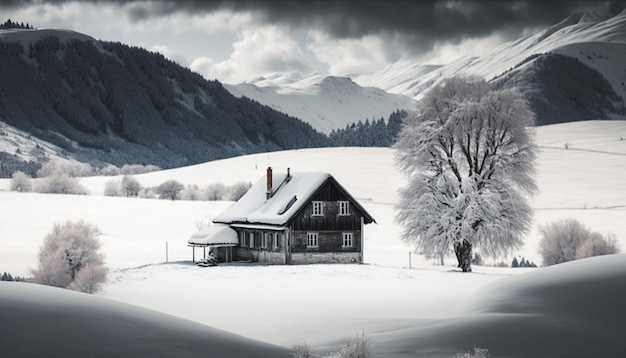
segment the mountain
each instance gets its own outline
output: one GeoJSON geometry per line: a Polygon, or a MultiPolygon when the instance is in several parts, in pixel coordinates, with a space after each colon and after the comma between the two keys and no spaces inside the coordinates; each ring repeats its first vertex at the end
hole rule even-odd
{"type": "Polygon", "coordinates": [[[363,121],[383,118],[387,119],[390,114],[398,110],[409,110],[413,108],[415,103],[411,98],[403,95],[389,93],[374,87],[361,87],[349,78],[343,77],[326,76],[318,74],[306,77],[291,73],[281,75],[262,77],[241,84],[231,85],[224,85],[229,92],[238,97],[244,96],[267,105],[276,110],[301,119],[323,133],[329,134],[333,130],[342,129],[349,125],[363,121]]]}
{"type": "MultiPolygon", "coordinates": [[[[128,163],[152,164],[168,168],[250,153],[296,148],[326,146],[327,138],[302,121],[279,112],[247,98],[235,98],[218,81],[207,81],[199,75],[168,60],[162,55],[119,43],[97,41],[86,35],[64,30],[13,30],[0,30],[0,121],[61,149],[63,155],[82,161],[120,165],[128,163]]],[[[3,160],[15,153],[5,153],[3,160]]]]}
{"type": "Polygon", "coordinates": [[[623,67],[626,62],[626,10],[610,19],[588,13],[575,14],[564,20],[537,33],[500,45],[487,55],[480,57],[463,57],[443,66],[422,65],[408,58],[373,74],[354,77],[355,82],[366,86],[375,85],[384,90],[420,99],[423,92],[446,77],[457,75],[475,75],[491,80],[501,86],[514,86],[520,89],[537,113],[537,124],[544,124],[586,119],[607,118],[626,118],[625,104],[626,94],[626,72],[623,67]]]}

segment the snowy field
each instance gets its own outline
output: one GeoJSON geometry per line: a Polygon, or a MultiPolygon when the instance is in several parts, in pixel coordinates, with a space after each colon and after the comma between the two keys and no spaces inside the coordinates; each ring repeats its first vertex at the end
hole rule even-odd
{"type": "MultiPolygon", "coordinates": [[[[489,348],[493,356],[593,356],[596,351],[612,357],[626,349],[616,336],[626,315],[615,297],[625,297],[626,255],[584,260],[561,268],[517,269],[477,266],[472,274],[456,273],[452,256],[440,267],[414,253],[408,269],[410,248],[399,240],[400,228],[394,222],[393,206],[397,199],[397,189],[406,183],[393,164],[393,151],[386,148],[330,148],[258,154],[136,176],[143,186],[155,186],[170,178],[201,187],[218,182],[228,185],[242,180],[256,182],[270,165],[276,171],[330,171],[365,207],[379,223],[366,226],[365,265],[256,266],[250,265],[226,265],[204,269],[191,264],[192,251],[185,244],[199,222],[208,221],[232,203],[228,202],[198,202],[103,197],[104,185],[112,177],[97,177],[80,179],[91,195],[71,196],[0,191],[0,270],[25,277],[36,264],[38,249],[55,222],[81,219],[96,224],[103,232],[101,239],[111,275],[97,300],[108,299],[144,307],[272,344],[287,346],[304,341],[327,350],[346,337],[364,331],[373,338],[379,357],[450,357],[456,352],[476,346],[489,348]],[[618,307],[619,314],[610,315],[605,311],[618,307]],[[546,335],[556,338],[554,344],[548,344],[546,335]],[[585,336],[589,344],[577,344],[585,336]],[[562,290],[545,290],[562,285],[562,290]]],[[[626,187],[626,121],[592,121],[537,127],[537,141],[541,148],[536,172],[540,193],[532,199],[536,222],[527,236],[524,247],[507,258],[487,259],[487,264],[503,261],[510,263],[515,254],[540,264],[537,228],[539,224],[574,217],[596,232],[613,233],[626,250],[626,187]]],[[[8,295],[29,295],[4,284],[0,288],[0,306],[8,295]]],[[[8,188],[9,180],[0,180],[0,189],[8,188]]],[[[6,324],[0,332],[0,342],[7,331],[6,324]]],[[[237,350],[230,356],[250,356],[237,350]]],[[[58,293],[42,292],[43,298],[58,293]]]]}

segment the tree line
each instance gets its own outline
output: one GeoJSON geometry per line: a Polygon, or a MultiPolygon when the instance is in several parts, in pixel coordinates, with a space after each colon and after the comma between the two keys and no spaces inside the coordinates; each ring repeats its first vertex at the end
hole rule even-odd
{"type": "Polygon", "coordinates": [[[0,29],[35,29],[35,28],[27,23],[25,25],[22,21],[21,23],[14,22],[10,19],[7,20],[7,21],[2,24],[0,24],[0,29]]]}

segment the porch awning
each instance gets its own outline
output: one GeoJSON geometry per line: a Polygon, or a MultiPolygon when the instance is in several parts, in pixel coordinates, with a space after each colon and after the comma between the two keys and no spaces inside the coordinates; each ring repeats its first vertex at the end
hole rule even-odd
{"type": "Polygon", "coordinates": [[[233,246],[237,246],[239,242],[236,232],[227,225],[215,224],[209,227],[204,228],[193,234],[188,241],[188,246],[212,246],[216,247],[233,246]]]}

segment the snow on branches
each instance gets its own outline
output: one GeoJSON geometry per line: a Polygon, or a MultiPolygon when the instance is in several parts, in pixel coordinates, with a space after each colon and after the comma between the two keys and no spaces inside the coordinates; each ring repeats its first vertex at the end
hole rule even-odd
{"type": "Polygon", "coordinates": [[[532,219],[532,211],[526,200],[526,194],[533,194],[537,189],[534,179],[534,163],[537,150],[532,137],[534,116],[525,100],[512,89],[496,90],[483,80],[475,78],[454,77],[445,80],[430,90],[419,103],[418,111],[405,119],[404,127],[395,145],[397,166],[409,177],[409,185],[401,190],[401,198],[397,206],[397,220],[404,226],[403,239],[417,246],[427,257],[442,257],[453,247],[462,271],[471,271],[472,246],[478,246],[485,253],[494,257],[504,254],[522,244],[520,236],[528,229],[532,219]]]}

